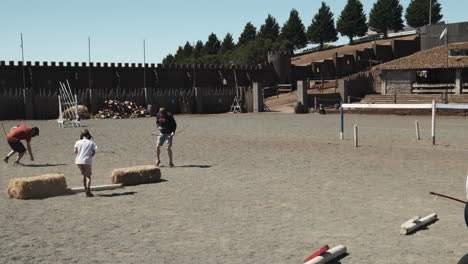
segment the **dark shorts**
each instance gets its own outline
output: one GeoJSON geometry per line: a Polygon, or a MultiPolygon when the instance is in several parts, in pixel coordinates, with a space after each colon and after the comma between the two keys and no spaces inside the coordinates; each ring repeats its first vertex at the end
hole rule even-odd
{"type": "Polygon", "coordinates": [[[26,148],[24,146],[20,141],[18,142],[16,142],[8,141],[8,143],[12,150],[16,151],[14,152],[22,153],[26,152],[26,148]]]}

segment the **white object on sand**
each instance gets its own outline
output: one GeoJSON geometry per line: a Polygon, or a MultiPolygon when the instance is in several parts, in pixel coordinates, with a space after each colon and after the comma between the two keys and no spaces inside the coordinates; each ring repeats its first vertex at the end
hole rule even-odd
{"type": "Polygon", "coordinates": [[[437,218],[437,214],[433,213],[425,217],[421,218],[418,219],[413,222],[408,224],[407,222],[403,224],[407,224],[406,225],[401,227],[400,232],[401,235],[406,235],[419,228],[425,226],[430,223],[436,220],[437,218]]]}
{"type": "Polygon", "coordinates": [[[467,175],[466,186],[467,199],[468,201],[468,177],[467,175]]]}
{"type": "Polygon", "coordinates": [[[401,228],[405,228],[407,226],[411,224],[417,220],[421,218],[419,216],[415,216],[405,222],[401,225],[401,228]]]}
{"type": "Polygon", "coordinates": [[[346,253],[346,247],[342,245],[339,245],[335,247],[326,251],[326,252],[321,255],[316,257],[305,263],[306,264],[324,264],[346,253]]]}
{"type": "MultiPolygon", "coordinates": [[[[123,185],[121,184],[112,184],[108,185],[105,185],[91,186],[90,190],[93,191],[110,190],[111,190],[123,187],[123,185]]],[[[73,192],[84,192],[85,190],[85,188],[83,187],[75,187],[73,188],[68,188],[73,192]]]]}

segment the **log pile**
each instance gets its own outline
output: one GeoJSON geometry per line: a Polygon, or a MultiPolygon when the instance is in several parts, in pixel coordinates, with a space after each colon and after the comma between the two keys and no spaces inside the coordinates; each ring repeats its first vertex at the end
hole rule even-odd
{"type": "Polygon", "coordinates": [[[145,117],[149,114],[146,108],[137,105],[136,103],[129,101],[120,102],[116,100],[108,100],[104,102],[104,108],[97,113],[94,118],[100,118],[104,119],[108,118],[117,119],[128,118],[132,118],[145,117]]]}

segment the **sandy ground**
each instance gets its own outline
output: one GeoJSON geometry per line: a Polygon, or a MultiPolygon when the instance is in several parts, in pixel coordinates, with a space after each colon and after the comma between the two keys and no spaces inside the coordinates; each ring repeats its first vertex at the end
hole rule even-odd
{"type": "MultiPolygon", "coordinates": [[[[349,254],[335,263],[351,264],[384,263],[456,263],[468,250],[467,230],[464,224],[462,204],[442,199],[434,200],[428,191],[435,191],[465,199],[468,147],[468,119],[460,117],[438,118],[438,146],[430,145],[430,117],[420,117],[347,115],[345,141],[338,138],[338,115],[331,115],[266,113],[262,114],[187,116],[176,117],[180,129],[190,126],[175,138],[175,168],[167,168],[167,158],[164,154],[162,173],[165,182],[100,192],[96,198],[85,198],[83,194],[56,197],[40,200],[9,200],[4,192],[0,197],[0,263],[295,263],[299,263],[322,245],[346,245],[349,254]],[[437,212],[441,220],[409,236],[399,236],[400,224],[415,215],[425,216],[437,212]],[[354,148],[351,140],[353,123],[359,124],[360,148],[354,148]],[[414,119],[419,118],[423,141],[415,140],[414,119]]],[[[95,120],[83,122],[92,133],[100,151],[94,159],[94,184],[108,184],[110,171],[114,168],[154,163],[154,119],[133,120],[95,120]]],[[[56,121],[26,121],[28,125],[41,127],[41,135],[32,142],[36,162],[25,161],[28,166],[0,165],[0,189],[6,190],[9,179],[57,172],[66,174],[68,186],[80,186],[80,176],[73,163],[72,147],[79,134],[79,128],[58,128],[56,121]]],[[[6,142],[1,142],[0,149],[2,154],[8,151],[6,142]]],[[[6,128],[19,122],[3,121],[6,128]]]]}

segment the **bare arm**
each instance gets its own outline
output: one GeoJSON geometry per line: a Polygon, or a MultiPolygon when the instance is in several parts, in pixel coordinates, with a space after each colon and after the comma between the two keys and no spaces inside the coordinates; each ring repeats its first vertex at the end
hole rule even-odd
{"type": "Polygon", "coordinates": [[[78,154],[78,149],[75,147],[73,152],[74,154],[78,154]]]}
{"type": "Polygon", "coordinates": [[[92,155],[94,158],[95,152],[95,150],[92,151],[92,155]]]}
{"type": "Polygon", "coordinates": [[[34,157],[32,153],[32,150],[31,145],[29,140],[27,143],[27,150],[30,156],[30,160],[33,161],[34,161],[34,157]]]}

